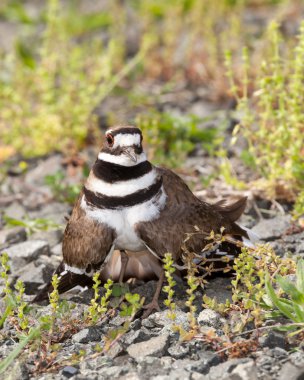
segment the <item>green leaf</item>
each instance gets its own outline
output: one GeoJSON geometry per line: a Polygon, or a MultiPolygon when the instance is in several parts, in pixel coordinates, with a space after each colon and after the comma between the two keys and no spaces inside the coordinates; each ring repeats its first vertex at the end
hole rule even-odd
{"type": "Polygon", "coordinates": [[[125,296],[126,300],[131,304],[133,305],[138,303],[140,301],[140,297],[139,294],[135,293],[136,294],[126,293],[125,296]]]}
{"type": "Polygon", "coordinates": [[[294,310],[297,320],[297,322],[302,323],[304,323],[304,313],[300,306],[296,304],[294,304],[294,310]]]}
{"type": "Polygon", "coordinates": [[[113,284],[112,291],[112,296],[117,297],[119,297],[127,293],[128,291],[129,290],[127,285],[113,284]]]}
{"type": "Polygon", "coordinates": [[[300,259],[297,264],[296,275],[297,278],[296,283],[297,287],[300,292],[304,293],[304,260],[302,259],[300,259]]]}
{"type": "Polygon", "coordinates": [[[288,318],[295,322],[297,322],[294,317],[294,316],[290,311],[284,302],[281,302],[281,301],[277,296],[270,282],[269,274],[268,276],[267,274],[265,281],[266,292],[275,306],[280,310],[280,312],[288,318]]]}
{"type": "Polygon", "coordinates": [[[277,276],[277,281],[285,293],[286,293],[290,296],[293,301],[299,304],[304,304],[304,294],[299,291],[295,286],[295,285],[288,281],[284,278],[281,276],[277,276]]]}

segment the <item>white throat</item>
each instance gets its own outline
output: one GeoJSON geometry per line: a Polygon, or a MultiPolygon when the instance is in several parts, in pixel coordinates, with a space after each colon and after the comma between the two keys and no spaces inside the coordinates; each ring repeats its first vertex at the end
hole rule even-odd
{"type": "Polygon", "coordinates": [[[111,163],[116,164],[123,166],[127,166],[129,167],[134,166],[147,160],[146,154],[144,152],[139,155],[137,155],[137,160],[136,162],[132,161],[132,159],[127,156],[123,154],[119,155],[113,155],[108,153],[102,152],[101,151],[98,155],[98,159],[111,163]]]}

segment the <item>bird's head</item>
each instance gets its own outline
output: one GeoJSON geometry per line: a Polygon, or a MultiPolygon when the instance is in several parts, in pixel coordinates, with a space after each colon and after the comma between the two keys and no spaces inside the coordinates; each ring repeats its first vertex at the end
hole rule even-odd
{"type": "Polygon", "coordinates": [[[102,148],[98,156],[99,159],[123,166],[133,166],[146,160],[146,156],[143,151],[142,144],[143,139],[141,130],[139,128],[131,126],[120,126],[114,128],[108,129],[105,134],[105,140],[102,148]]]}

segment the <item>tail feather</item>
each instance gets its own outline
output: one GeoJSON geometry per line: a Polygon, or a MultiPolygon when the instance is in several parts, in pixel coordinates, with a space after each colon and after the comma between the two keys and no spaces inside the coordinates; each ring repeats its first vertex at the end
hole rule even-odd
{"type": "MultiPolygon", "coordinates": [[[[59,266],[54,273],[54,276],[56,273],[59,277],[59,281],[58,290],[59,294],[63,293],[79,285],[83,287],[88,286],[92,287],[93,283],[92,278],[84,274],[76,274],[70,271],[66,270],[63,261],[59,266]]],[[[50,281],[43,287],[32,301],[34,303],[38,303],[49,299],[49,294],[54,290],[50,281]]]]}
{"type": "Polygon", "coordinates": [[[246,207],[247,199],[247,197],[243,197],[234,203],[226,205],[224,200],[223,202],[223,200],[216,203],[215,206],[218,210],[221,215],[223,215],[226,220],[228,219],[231,222],[235,222],[243,213],[246,207]]]}

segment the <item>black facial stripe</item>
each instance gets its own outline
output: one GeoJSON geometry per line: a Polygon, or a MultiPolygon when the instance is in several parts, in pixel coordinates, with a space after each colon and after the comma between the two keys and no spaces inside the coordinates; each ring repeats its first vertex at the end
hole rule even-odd
{"type": "Polygon", "coordinates": [[[138,134],[142,135],[141,130],[135,127],[127,127],[123,128],[111,131],[112,132],[108,132],[113,136],[115,136],[119,134],[138,134]]]}
{"type": "Polygon", "coordinates": [[[95,206],[99,208],[114,209],[122,207],[128,207],[136,205],[147,201],[157,194],[160,190],[162,185],[162,178],[160,177],[157,181],[147,188],[133,193],[129,195],[123,197],[113,196],[113,197],[93,192],[84,187],[84,193],[86,201],[89,205],[95,206]]]}
{"type": "Polygon", "coordinates": [[[144,161],[134,166],[129,167],[116,164],[101,160],[97,159],[92,169],[94,174],[97,178],[102,180],[108,183],[113,183],[117,181],[125,181],[133,179],[138,178],[146,174],[152,170],[152,164],[148,161],[144,161]]]}

